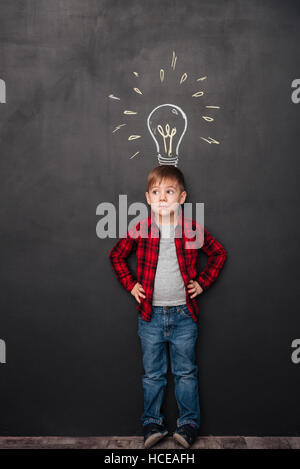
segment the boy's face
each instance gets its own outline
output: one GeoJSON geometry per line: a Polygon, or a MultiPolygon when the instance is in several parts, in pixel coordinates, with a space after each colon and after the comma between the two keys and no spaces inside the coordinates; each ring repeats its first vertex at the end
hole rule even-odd
{"type": "Polygon", "coordinates": [[[155,214],[164,217],[170,216],[175,210],[176,212],[179,204],[183,204],[186,198],[186,191],[181,191],[180,187],[177,181],[168,179],[162,179],[160,184],[156,183],[150,188],[149,192],[146,192],[145,195],[148,203],[151,207],[155,214]]]}

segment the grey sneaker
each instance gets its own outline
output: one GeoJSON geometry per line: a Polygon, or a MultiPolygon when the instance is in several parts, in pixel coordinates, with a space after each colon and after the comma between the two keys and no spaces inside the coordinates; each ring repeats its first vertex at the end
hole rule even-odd
{"type": "Polygon", "coordinates": [[[177,428],[173,435],[173,438],[185,448],[189,448],[194,442],[196,438],[197,433],[197,429],[188,423],[177,428]]]}
{"type": "Polygon", "coordinates": [[[144,438],[144,444],[147,449],[154,445],[168,434],[168,431],[161,425],[159,425],[155,423],[148,423],[150,424],[144,426],[143,428],[144,438]]]}

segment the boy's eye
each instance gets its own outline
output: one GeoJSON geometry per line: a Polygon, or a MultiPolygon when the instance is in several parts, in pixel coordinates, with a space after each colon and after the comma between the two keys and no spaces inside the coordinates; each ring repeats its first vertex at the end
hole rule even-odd
{"type": "MultiPolygon", "coordinates": [[[[158,192],[158,190],[152,190],[152,192],[155,196],[158,192]]],[[[167,191],[168,193],[173,194],[174,192],[174,191],[170,189],[170,190],[167,191]]]]}

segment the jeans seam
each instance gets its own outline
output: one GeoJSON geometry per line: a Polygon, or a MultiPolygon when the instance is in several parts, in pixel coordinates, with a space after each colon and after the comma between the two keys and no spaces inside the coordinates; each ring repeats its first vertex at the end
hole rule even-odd
{"type": "MultiPolygon", "coordinates": [[[[163,366],[166,362],[168,365],[168,353],[167,348],[165,343],[164,350],[164,356],[165,362],[163,362],[163,366]]],[[[157,403],[156,414],[161,413],[161,408],[159,399],[158,398],[157,403]]],[[[164,395],[165,388],[163,388],[160,392],[164,395]]],[[[168,379],[167,378],[164,373],[164,376],[163,374],[164,379],[168,379]]],[[[166,382],[165,386],[166,388],[167,383],[166,382]]],[[[161,406],[163,403],[162,401],[161,406]]]]}

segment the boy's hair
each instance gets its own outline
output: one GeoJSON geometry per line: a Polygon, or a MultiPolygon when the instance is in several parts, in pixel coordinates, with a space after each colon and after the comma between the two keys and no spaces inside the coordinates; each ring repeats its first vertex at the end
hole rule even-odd
{"type": "Polygon", "coordinates": [[[160,184],[163,179],[176,180],[179,185],[181,191],[185,191],[185,182],[183,173],[179,169],[174,166],[170,165],[159,165],[154,168],[148,175],[148,184],[147,191],[149,191],[156,183],[160,184]]]}

